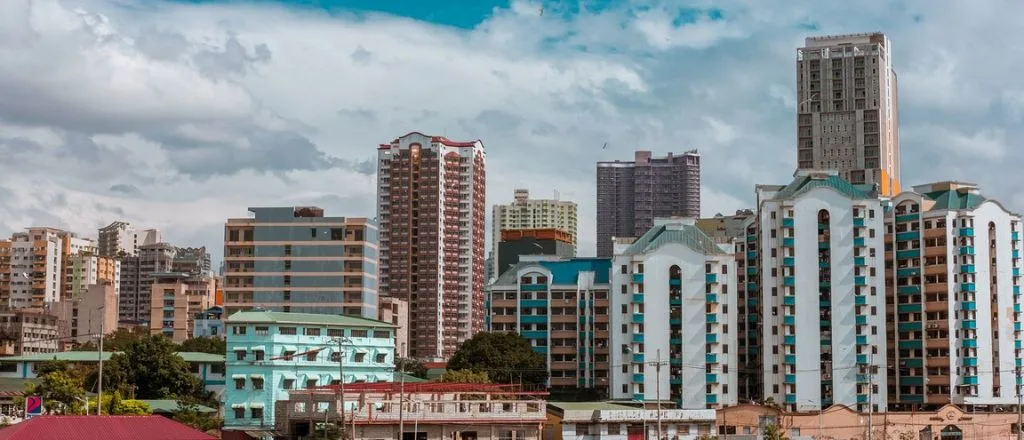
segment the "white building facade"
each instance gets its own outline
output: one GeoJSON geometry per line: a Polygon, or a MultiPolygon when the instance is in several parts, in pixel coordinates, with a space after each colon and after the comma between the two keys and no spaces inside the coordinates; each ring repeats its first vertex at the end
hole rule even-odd
{"type": "Polygon", "coordinates": [[[696,226],[693,219],[655,219],[655,226],[631,244],[617,243],[612,262],[610,392],[613,399],[670,403],[681,409],[717,408],[737,403],[737,341],[736,264],[731,248],[718,245],[696,226]]]}
{"type": "Polygon", "coordinates": [[[887,398],[885,378],[886,354],[884,228],[884,205],[864,185],[853,185],[839,177],[836,171],[802,170],[796,173],[794,181],[786,186],[758,186],[762,320],[764,396],[794,411],[816,410],[839,403],[865,412],[870,407],[884,412],[887,398]]]}
{"type": "Polygon", "coordinates": [[[893,198],[893,209],[888,219],[894,288],[889,291],[896,308],[890,320],[896,327],[890,346],[898,374],[893,380],[897,391],[896,401],[902,404],[926,404],[1008,405],[1017,403],[1018,369],[1022,366],[1021,273],[1021,216],[1009,211],[999,202],[982,196],[977,185],[959,182],[937,182],[918,186],[893,198]]]}

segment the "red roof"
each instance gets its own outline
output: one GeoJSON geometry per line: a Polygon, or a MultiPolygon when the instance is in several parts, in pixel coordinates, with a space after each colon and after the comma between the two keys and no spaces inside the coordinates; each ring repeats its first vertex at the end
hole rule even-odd
{"type": "Polygon", "coordinates": [[[131,440],[145,439],[150,440],[209,440],[217,438],[162,416],[150,415],[152,416],[39,416],[0,430],[0,440],[54,440],[77,439],[131,440]]]}
{"type": "Polygon", "coordinates": [[[435,142],[452,147],[475,147],[477,141],[454,141],[442,136],[432,136],[423,134],[423,133],[414,131],[393,140],[391,144],[379,144],[378,149],[390,149],[393,145],[398,143],[400,139],[410,135],[415,134],[431,138],[431,142],[435,142]]]}

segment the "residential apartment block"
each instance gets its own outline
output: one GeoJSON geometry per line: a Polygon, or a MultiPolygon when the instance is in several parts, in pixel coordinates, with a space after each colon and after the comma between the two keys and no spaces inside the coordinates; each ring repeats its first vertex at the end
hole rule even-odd
{"type": "Polygon", "coordinates": [[[225,326],[223,312],[223,307],[217,305],[197,313],[193,317],[193,338],[206,337],[222,339],[226,338],[225,326]]]}
{"type": "Polygon", "coordinates": [[[378,218],[380,222],[380,286],[382,294],[409,302],[409,334],[411,355],[418,358],[445,359],[452,355],[459,344],[483,329],[484,324],[485,200],[485,153],[482,141],[458,142],[442,137],[413,132],[378,147],[378,218]]]}
{"type": "Polygon", "coordinates": [[[678,216],[695,218],[700,216],[700,155],[695,149],[679,155],[668,154],[664,157],[652,157],[651,151],[636,151],[633,161],[597,162],[597,257],[608,258],[613,255],[613,237],[639,237],[653,227],[655,218],[678,216]]]}
{"type": "Polygon", "coordinates": [[[154,274],[171,272],[174,262],[175,248],[167,243],[143,244],[136,249],[137,254],[119,257],[121,264],[121,272],[119,302],[119,322],[131,325],[143,325],[148,326],[151,314],[151,295],[154,274]]]}
{"type": "Polygon", "coordinates": [[[886,242],[889,358],[891,367],[888,380],[890,402],[899,407],[912,410],[920,405],[937,406],[949,403],[964,405],[1012,405],[1018,402],[1017,391],[1022,363],[1021,272],[1021,217],[994,200],[986,198],[975,184],[947,181],[916,186],[892,199],[892,208],[886,217],[886,242]]]}
{"type": "Polygon", "coordinates": [[[18,356],[45,353],[54,353],[63,351],[63,342],[59,338],[60,330],[58,316],[30,310],[18,310],[5,308],[0,311],[0,356],[18,356]]]}
{"type": "Polygon", "coordinates": [[[27,231],[13,233],[10,240],[0,241],[0,273],[5,274],[0,285],[0,302],[14,309],[31,308],[42,310],[48,305],[59,301],[64,287],[64,241],[67,234],[61,230],[50,228],[29,228],[27,231]]]}
{"type": "Polygon", "coordinates": [[[611,294],[609,281],[610,263],[608,259],[583,258],[529,257],[504,272],[490,287],[490,332],[517,332],[530,342],[535,351],[545,356],[549,375],[549,385],[552,390],[593,389],[601,396],[607,397],[609,370],[609,303],[611,294]]]}
{"type": "Polygon", "coordinates": [[[107,284],[112,286],[116,294],[120,295],[121,262],[114,258],[102,257],[89,253],[81,253],[74,255],[70,255],[66,261],[65,272],[65,289],[63,299],[74,299],[80,297],[90,286],[98,284],[107,284]]]}
{"type": "Polygon", "coordinates": [[[653,227],[637,239],[617,239],[612,265],[611,326],[611,399],[675,404],[680,409],[714,408],[735,404],[737,400],[737,337],[736,262],[731,247],[715,242],[696,226],[694,219],[684,218],[656,219],[653,227]]]}
{"type": "MultiPolygon", "coordinates": [[[[577,244],[578,234],[577,228],[578,218],[577,204],[575,202],[558,200],[557,193],[555,199],[530,199],[528,189],[516,189],[514,193],[514,201],[506,205],[494,205],[492,219],[492,234],[494,257],[492,273],[495,277],[500,275],[504,270],[498,266],[501,256],[499,246],[503,231],[512,230],[551,229],[562,231],[568,235],[574,251],[577,244]]],[[[575,257],[574,253],[568,257],[575,257]]]]}
{"type": "Polygon", "coordinates": [[[885,206],[872,191],[873,185],[854,185],[842,179],[837,171],[799,170],[790,184],[781,186],[759,185],[757,189],[759,245],[760,296],[762,315],[764,395],[792,411],[818,410],[837,403],[863,411],[871,407],[876,411],[886,409],[887,392],[883,376],[875,377],[886,369],[886,349],[884,235],[885,206]]]}
{"type": "Polygon", "coordinates": [[[79,344],[97,340],[102,335],[113,333],[118,327],[118,298],[115,285],[105,280],[90,285],[70,298],[66,298],[52,306],[51,311],[58,319],[60,330],[60,337],[62,342],[73,342],[79,344]]]}
{"type": "Polygon", "coordinates": [[[400,299],[392,297],[380,297],[378,308],[380,321],[391,323],[395,326],[395,341],[396,357],[404,359],[409,357],[408,317],[409,310],[408,303],[400,299]]]}
{"type": "Polygon", "coordinates": [[[130,223],[116,220],[109,225],[99,229],[97,246],[98,256],[118,258],[138,255],[138,246],[151,245],[163,242],[162,235],[158,229],[147,229],[139,231],[130,223]]]}
{"type": "Polygon", "coordinates": [[[797,50],[797,161],[799,169],[838,169],[841,178],[851,183],[876,185],[883,196],[892,196],[900,192],[900,166],[897,79],[892,67],[891,42],[882,32],[845,35],[806,38],[805,47],[797,50]]]}
{"type": "Polygon", "coordinates": [[[181,343],[193,336],[195,329],[195,315],[208,309],[214,305],[215,285],[214,279],[208,274],[173,272],[169,273],[152,273],[153,282],[151,286],[149,328],[151,333],[163,335],[177,343],[181,343]]]}
{"type": "MultiPolygon", "coordinates": [[[[254,310],[234,313],[227,318],[227,386],[224,398],[224,430],[275,430],[275,403],[287,399],[292,390],[310,389],[337,383],[376,382],[393,382],[395,354],[394,326],[389,323],[349,316],[335,316],[324,314],[287,313],[254,310]]],[[[344,403],[349,410],[358,403],[354,399],[344,403]]]]}
{"type": "Polygon", "coordinates": [[[572,237],[569,233],[556,229],[508,229],[501,232],[500,240],[496,246],[497,262],[495,276],[499,276],[519,262],[521,256],[530,255],[551,255],[569,259],[576,255],[576,248],[572,242],[572,237]]]}
{"type": "Polygon", "coordinates": [[[249,208],[250,218],[229,219],[225,226],[224,240],[225,250],[224,305],[226,314],[258,307],[276,311],[357,316],[373,319],[378,317],[377,225],[373,220],[355,217],[325,217],[323,209],[316,207],[265,207],[249,208]]]}

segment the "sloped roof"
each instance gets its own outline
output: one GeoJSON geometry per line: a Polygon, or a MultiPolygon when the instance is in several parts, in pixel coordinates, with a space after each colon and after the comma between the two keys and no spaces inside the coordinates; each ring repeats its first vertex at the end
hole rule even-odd
{"type": "Polygon", "coordinates": [[[228,317],[227,322],[266,323],[282,323],[306,325],[318,325],[348,327],[374,327],[378,328],[385,327],[394,328],[393,324],[387,322],[353,316],[302,313],[280,312],[252,310],[236,312],[228,317]]]}
{"type": "MultiPolygon", "coordinates": [[[[154,414],[158,414],[165,413],[163,414],[175,413],[179,411],[178,401],[171,399],[158,399],[156,400],[138,400],[146,403],[154,414]]],[[[215,413],[218,411],[213,408],[201,405],[196,405],[196,410],[200,413],[215,413]]]]}
{"type": "Polygon", "coordinates": [[[682,244],[700,253],[708,255],[725,255],[725,251],[701,229],[695,225],[684,224],[671,226],[665,225],[659,225],[650,229],[625,250],[624,255],[634,255],[649,252],[669,243],[677,243],[682,244]]]}
{"type": "Polygon", "coordinates": [[[872,199],[873,186],[869,185],[854,185],[838,176],[834,175],[829,175],[822,177],[807,175],[802,175],[796,177],[793,181],[782,189],[774,196],[773,200],[782,200],[795,198],[815,188],[830,188],[852,199],[859,200],[872,199]]]}
{"type": "Polygon", "coordinates": [[[64,440],[93,439],[116,440],[212,440],[217,438],[162,416],[152,415],[150,416],[39,416],[0,430],[0,440],[64,440]]]}
{"type": "Polygon", "coordinates": [[[611,260],[604,258],[572,258],[563,260],[519,262],[508,269],[499,276],[493,285],[513,285],[517,283],[517,275],[519,270],[530,266],[541,266],[551,272],[553,285],[575,285],[578,281],[579,272],[595,272],[595,284],[606,284],[610,282],[610,276],[611,260]]]}
{"type": "Polygon", "coordinates": [[[988,199],[978,193],[961,193],[955,190],[945,190],[943,191],[936,191],[923,194],[923,196],[935,201],[935,205],[930,209],[935,210],[940,210],[945,209],[949,210],[970,209],[975,208],[988,199]]]}

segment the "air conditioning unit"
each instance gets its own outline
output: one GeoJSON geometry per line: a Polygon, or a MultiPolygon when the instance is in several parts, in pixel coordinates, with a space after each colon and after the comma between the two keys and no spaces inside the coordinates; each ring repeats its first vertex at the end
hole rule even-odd
{"type": "Polygon", "coordinates": [[[926,329],[936,329],[939,327],[938,324],[932,323],[926,325],[926,329]]]}

